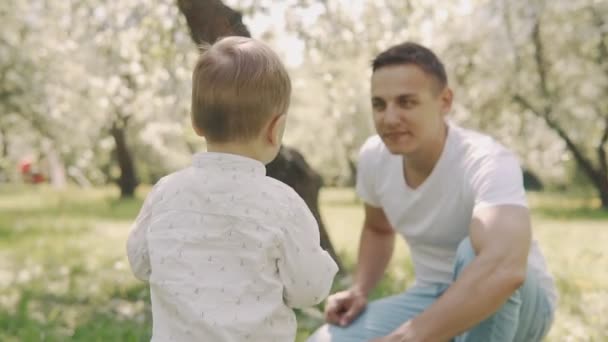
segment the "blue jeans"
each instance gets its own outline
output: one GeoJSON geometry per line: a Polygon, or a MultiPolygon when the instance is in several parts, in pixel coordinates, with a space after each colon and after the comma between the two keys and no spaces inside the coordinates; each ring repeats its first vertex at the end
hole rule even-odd
{"type": "MultiPolygon", "coordinates": [[[[533,270],[529,270],[525,282],[508,300],[497,312],[468,331],[452,340],[454,342],[528,342],[541,341],[548,331],[553,321],[553,312],[545,292],[539,285],[538,279],[533,270]]],[[[403,293],[371,302],[360,316],[349,325],[345,327],[330,325],[325,325],[318,329],[307,341],[312,342],[363,342],[374,338],[388,335],[399,326],[418,315],[434,302],[447,289],[447,285],[439,284],[431,286],[415,286],[403,293]]],[[[475,258],[475,253],[468,238],[461,242],[458,249],[454,270],[455,280],[465,267],[475,258]]]]}

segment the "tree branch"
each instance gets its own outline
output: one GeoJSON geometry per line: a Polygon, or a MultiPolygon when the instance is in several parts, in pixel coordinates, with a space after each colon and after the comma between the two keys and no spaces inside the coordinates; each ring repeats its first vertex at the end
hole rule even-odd
{"type": "Polygon", "coordinates": [[[608,47],[606,42],[608,39],[608,30],[604,29],[605,21],[604,17],[594,8],[592,7],[590,8],[594,23],[600,34],[597,48],[598,52],[597,56],[596,61],[601,67],[602,65],[604,70],[608,75],[608,47]]]}
{"type": "MultiPolygon", "coordinates": [[[[600,35],[597,47],[598,54],[595,62],[603,69],[604,73],[608,76],[608,47],[606,42],[608,41],[608,30],[604,29],[605,19],[594,7],[590,7],[591,13],[593,18],[594,24],[600,33],[600,35]]],[[[597,153],[599,161],[599,171],[600,177],[608,177],[608,157],[605,150],[608,139],[608,114],[603,114],[604,122],[604,129],[597,148],[597,153]]],[[[601,118],[602,114],[608,111],[608,107],[604,106],[603,110],[599,106],[595,109],[601,118]]],[[[604,90],[608,91],[608,86],[606,86],[604,90]]]]}
{"type": "Polygon", "coordinates": [[[544,116],[541,112],[541,111],[537,109],[526,99],[522,96],[518,94],[513,95],[513,100],[525,109],[529,110],[534,114],[537,116],[542,118],[544,116]]]}
{"type": "Polygon", "coordinates": [[[215,42],[218,38],[226,36],[244,36],[249,37],[251,36],[248,30],[242,22],[242,17],[241,13],[230,8],[218,0],[177,0],[178,7],[185,17],[193,40],[198,44],[205,42],[210,43],[215,42]]]}
{"type": "MultiPolygon", "coordinates": [[[[0,160],[9,158],[8,157],[9,149],[8,136],[6,128],[1,125],[0,126],[0,145],[2,146],[0,154],[0,160]]],[[[0,170],[2,169],[2,165],[0,165],[0,170]]]]}
{"type": "Polygon", "coordinates": [[[509,0],[502,0],[503,12],[503,20],[505,24],[505,28],[509,42],[512,48],[513,52],[515,69],[519,72],[521,69],[521,57],[519,52],[516,46],[517,44],[514,37],[513,28],[511,22],[511,9],[509,5],[509,0]]]}
{"type": "Polygon", "coordinates": [[[545,61],[544,54],[544,48],[541,37],[540,26],[540,18],[537,18],[533,28],[532,38],[534,46],[534,53],[537,70],[539,76],[542,94],[547,100],[550,96],[550,94],[547,83],[547,74],[545,61]]]}
{"type": "MultiPolygon", "coordinates": [[[[600,33],[600,35],[597,48],[598,54],[596,58],[596,62],[603,70],[606,76],[608,77],[608,30],[603,27],[607,25],[604,18],[599,14],[595,8],[591,7],[591,12],[596,28],[600,33]]],[[[605,101],[603,108],[598,107],[598,113],[601,117],[604,112],[604,116],[608,121],[608,105],[605,101]]],[[[604,88],[606,93],[608,93],[608,85],[606,83],[604,88]]]]}
{"type": "Polygon", "coordinates": [[[530,111],[538,117],[543,119],[548,126],[555,131],[566,144],[567,148],[573,154],[574,158],[594,184],[599,184],[600,173],[594,168],[592,162],[588,159],[585,156],[563,128],[558,123],[551,119],[549,112],[546,111],[542,112],[536,108],[527,100],[522,96],[518,94],[514,95],[513,100],[525,109],[530,111]]]}

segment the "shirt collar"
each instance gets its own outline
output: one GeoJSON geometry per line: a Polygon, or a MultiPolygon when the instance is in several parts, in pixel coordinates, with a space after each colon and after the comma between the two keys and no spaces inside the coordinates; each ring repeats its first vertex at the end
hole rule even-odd
{"type": "Polygon", "coordinates": [[[243,172],[264,176],[266,175],[266,167],[262,162],[245,156],[235,154],[212,152],[203,152],[193,155],[193,166],[197,168],[217,168],[224,172],[243,172]]]}

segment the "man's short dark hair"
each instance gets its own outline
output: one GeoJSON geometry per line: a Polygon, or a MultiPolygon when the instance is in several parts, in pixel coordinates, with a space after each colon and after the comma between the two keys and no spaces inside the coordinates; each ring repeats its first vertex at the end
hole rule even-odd
{"type": "Polygon", "coordinates": [[[429,49],[419,44],[412,42],[405,42],[401,44],[393,46],[382,52],[373,60],[372,65],[373,72],[383,67],[406,64],[412,64],[418,66],[426,73],[435,78],[439,85],[439,89],[443,89],[447,84],[447,75],[444,66],[437,56],[429,49]]]}

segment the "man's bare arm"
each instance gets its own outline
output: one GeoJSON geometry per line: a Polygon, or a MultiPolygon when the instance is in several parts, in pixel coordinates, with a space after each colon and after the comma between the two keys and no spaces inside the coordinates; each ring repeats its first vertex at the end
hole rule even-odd
{"type": "Polygon", "coordinates": [[[510,205],[502,205],[477,210],[473,216],[470,231],[470,238],[477,256],[463,271],[459,277],[437,301],[421,314],[396,330],[393,335],[399,336],[398,341],[446,341],[473,327],[496,312],[523,283],[526,277],[527,261],[531,240],[531,229],[529,211],[525,207],[510,205]]]}
{"type": "Polygon", "coordinates": [[[395,238],[395,232],[391,226],[382,209],[373,207],[365,204],[365,219],[360,240],[357,268],[353,288],[367,296],[382,278],[389,262],[393,254],[395,238]]]}

